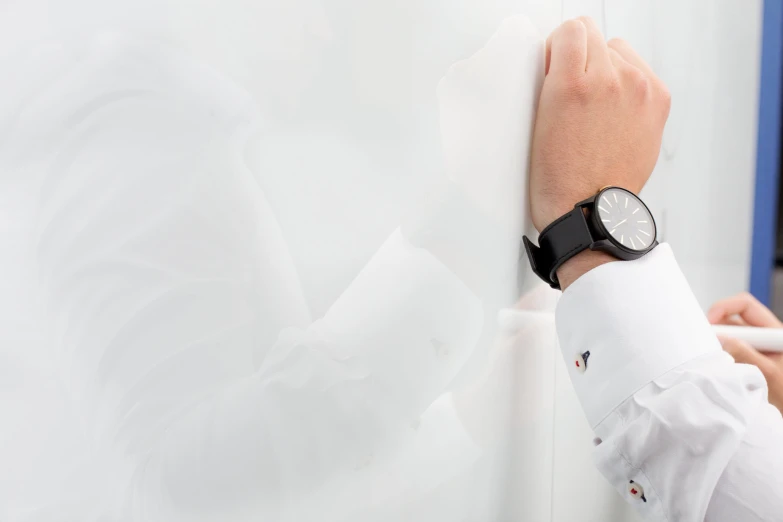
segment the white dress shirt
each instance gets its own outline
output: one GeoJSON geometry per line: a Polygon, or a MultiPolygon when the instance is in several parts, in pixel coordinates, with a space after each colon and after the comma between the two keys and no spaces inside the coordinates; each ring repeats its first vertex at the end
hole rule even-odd
{"type": "Polygon", "coordinates": [[[562,353],[588,421],[596,434],[594,459],[603,476],[648,520],[676,522],[783,521],[783,424],[780,413],[767,402],[766,382],[756,367],[736,364],[720,347],[677,264],[669,245],[661,245],[639,261],[608,263],[585,274],[565,291],[557,307],[556,322],[562,353]],[[577,357],[588,351],[586,370],[580,371],[577,357]]]}

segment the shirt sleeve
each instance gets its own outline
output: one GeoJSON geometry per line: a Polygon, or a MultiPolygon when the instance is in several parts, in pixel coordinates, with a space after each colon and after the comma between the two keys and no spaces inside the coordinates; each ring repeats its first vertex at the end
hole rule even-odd
{"type": "Polygon", "coordinates": [[[783,448],[779,443],[783,427],[779,413],[767,403],[766,381],[755,367],[737,364],[722,350],[676,262],[669,245],[661,245],[645,257],[636,261],[609,263],[588,272],[567,289],[557,306],[556,321],[560,345],[575,389],[590,424],[596,434],[594,456],[597,467],[623,497],[634,504],[645,519],[660,521],[726,522],[738,520],[767,521],[783,512],[783,497],[774,493],[783,487],[783,448]]]}

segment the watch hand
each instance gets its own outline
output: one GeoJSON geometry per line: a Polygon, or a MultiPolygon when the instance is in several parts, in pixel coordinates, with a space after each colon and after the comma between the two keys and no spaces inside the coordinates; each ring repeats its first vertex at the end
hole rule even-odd
{"type": "Polygon", "coordinates": [[[611,231],[612,232],[609,232],[613,234],[616,229],[621,225],[626,222],[628,218],[626,218],[616,225],[615,226],[611,231]]]}

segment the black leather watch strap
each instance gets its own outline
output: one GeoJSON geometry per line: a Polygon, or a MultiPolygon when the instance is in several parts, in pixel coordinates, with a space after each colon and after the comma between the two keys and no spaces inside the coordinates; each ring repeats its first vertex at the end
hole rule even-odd
{"type": "Polygon", "coordinates": [[[569,259],[591,246],[594,240],[591,234],[582,206],[578,206],[570,212],[562,216],[544,229],[539,236],[539,244],[538,248],[524,236],[523,241],[534,272],[543,279],[550,282],[550,286],[559,290],[560,286],[556,273],[558,268],[569,259]]]}

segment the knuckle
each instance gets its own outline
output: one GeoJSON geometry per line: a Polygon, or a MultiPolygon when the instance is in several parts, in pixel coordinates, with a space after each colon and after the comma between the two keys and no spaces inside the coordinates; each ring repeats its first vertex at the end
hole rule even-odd
{"type": "Polygon", "coordinates": [[[607,46],[611,48],[616,48],[614,49],[625,47],[623,46],[627,45],[625,41],[619,38],[613,38],[607,41],[607,46]]]}
{"type": "Polygon", "coordinates": [[[646,75],[636,67],[628,67],[625,73],[631,86],[632,86],[633,90],[639,97],[644,98],[648,96],[651,87],[650,82],[646,75]]]}
{"type": "Polygon", "coordinates": [[[587,37],[587,28],[582,20],[569,20],[564,22],[557,31],[557,38],[560,42],[560,46],[583,46],[583,43],[587,37]]]}
{"type": "Polygon", "coordinates": [[[660,101],[662,106],[662,110],[667,114],[669,113],[671,106],[671,92],[665,84],[661,83],[659,93],[660,91],[660,101]]]}
{"type": "Polygon", "coordinates": [[[737,297],[741,300],[747,302],[751,302],[749,303],[755,302],[755,298],[751,293],[747,291],[742,291],[737,297]]]}
{"type": "Polygon", "coordinates": [[[642,76],[636,80],[634,85],[635,91],[640,98],[647,98],[651,90],[650,82],[646,77],[642,76]]]}
{"type": "Polygon", "coordinates": [[[584,22],[579,19],[571,19],[563,23],[560,27],[559,31],[564,38],[569,41],[580,41],[584,39],[587,32],[587,29],[584,22]]]}
{"type": "Polygon", "coordinates": [[[604,81],[606,90],[610,95],[615,96],[620,95],[622,91],[622,83],[620,78],[615,74],[611,74],[606,78],[605,83],[604,81]]]}

